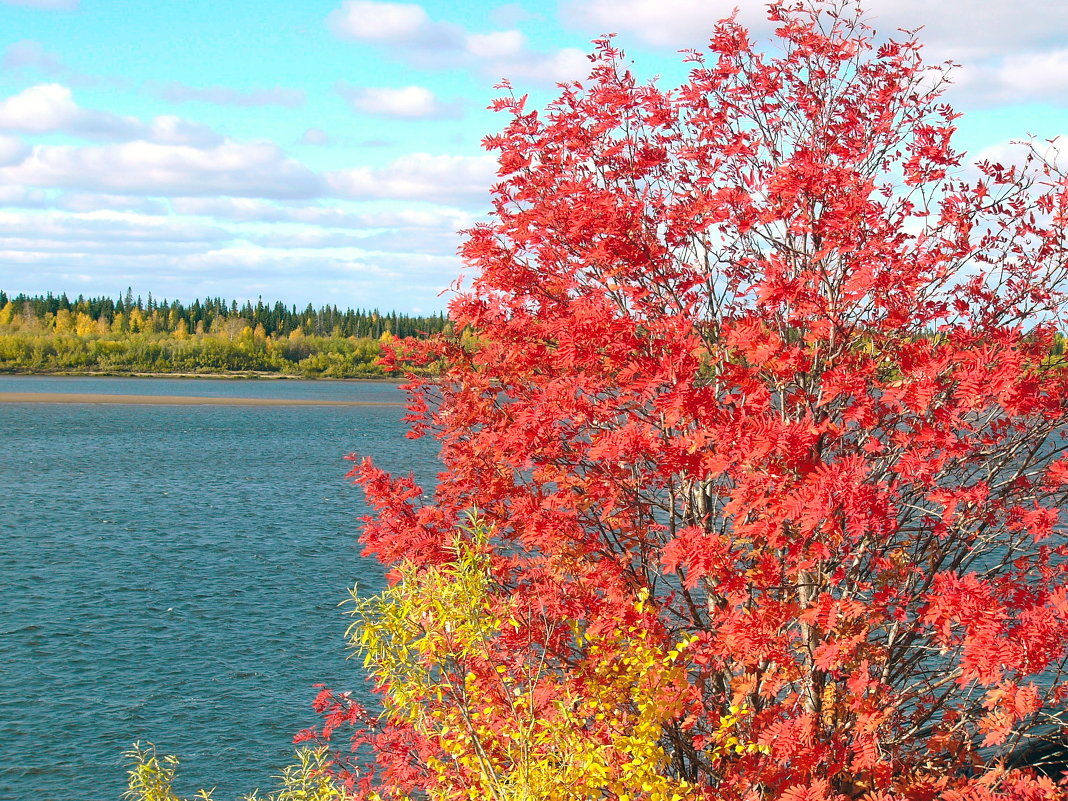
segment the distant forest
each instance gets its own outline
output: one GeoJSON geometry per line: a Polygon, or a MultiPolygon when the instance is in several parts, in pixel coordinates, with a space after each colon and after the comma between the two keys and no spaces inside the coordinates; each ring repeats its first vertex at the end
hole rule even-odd
{"type": "Polygon", "coordinates": [[[446,331],[450,324],[444,315],[412,316],[390,312],[306,306],[303,310],[281,303],[247,302],[210,298],[186,303],[135,297],[129,289],[122,298],[92,297],[9,295],[0,289],[0,372],[102,373],[189,373],[202,374],[261,373],[310,377],[380,377],[387,375],[377,363],[382,343],[396,337],[420,337],[446,331]]]}

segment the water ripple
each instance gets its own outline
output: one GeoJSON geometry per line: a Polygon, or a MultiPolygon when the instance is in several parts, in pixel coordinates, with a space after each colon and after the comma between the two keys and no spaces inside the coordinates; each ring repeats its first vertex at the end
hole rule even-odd
{"type": "MultiPolygon", "coordinates": [[[[219,801],[265,786],[291,753],[290,736],[315,721],[310,706],[315,681],[363,691],[358,664],[347,660],[342,636],[348,622],[336,606],[356,579],[369,592],[381,586],[381,569],[359,556],[355,533],[362,498],[343,478],[351,450],[375,456],[384,466],[430,481],[437,470],[432,441],[404,439],[397,407],[180,407],[0,404],[0,587],[6,607],[0,629],[0,799],[115,801],[124,789],[123,751],[135,740],[149,740],[182,758],[180,792],[216,785],[219,801]]],[[[175,392],[175,382],[124,379],[59,379],[0,378],[0,391],[60,391],[66,380],[79,392],[132,391],[143,394],[175,392]]],[[[279,382],[280,391],[306,398],[383,399],[397,395],[390,385],[279,382]]],[[[250,397],[269,397],[267,382],[211,382],[211,392],[251,393],[250,397]]],[[[178,382],[187,394],[205,394],[200,382],[178,382]]]]}

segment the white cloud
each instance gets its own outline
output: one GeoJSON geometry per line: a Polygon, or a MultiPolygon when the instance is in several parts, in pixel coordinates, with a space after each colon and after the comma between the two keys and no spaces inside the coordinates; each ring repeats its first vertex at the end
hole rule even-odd
{"type": "Polygon", "coordinates": [[[43,292],[62,287],[69,294],[112,295],[118,286],[150,289],[155,297],[186,298],[213,296],[255,300],[257,295],[303,305],[308,302],[355,306],[377,304],[400,310],[420,301],[435,308],[433,290],[425,290],[414,281],[405,287],[413,298],[398,292],[386,299],[383,294],[399,284],[395,277],[381,278],[377,265],[365,265],[352,259],[332,259],[319,253],[300,254],[236,244],[229,246],[178,246],[167,252],[154,252],[146,245],[113,252],[74,248],[67,251],[49,251],[0,248],[0,281],[10,288],[17,284],[20,291],[43,292]],[[316,275],[317,283],[309,285],[307,275],[316,275]]]}
{"type": "Polygon", "coordinates": [[[21,164],[0,168],[0,183],[31,186],[81,189],[90,191],[153,195],[224,195],[270,197],[307,197],[317,195],[322,189],[321,179],[305,167],[285,156],[275,144],[267,142],[238,143],[228,140],[215,146],[198,148],[186,145],[167,145],[143,141],[87,147],[38,145],[21,164]]]}
{"type": "Polygon", "coordinates": [[[588,63],[583,58],[580,69],[575,69],[578,51],[562,50],[551,53],[539,53],[531,50],[525,36],[518,30],[510,29],[480,33],[470,32],[458,25],[431,19],[422,6],[408,3],[379,2],[375,0],[343,0],[343,4],[328,17],[328,25],[339,38],[390,47],[390,53],[425,68],[474,67],[491,78],[520,78],[541,83],[552,83],[586,77],[588,63]]]}
{"type": "Polygon", "coordinates": [[[59,209],[76,212],[111,211],[117,209],[144,215],[165,216],[168,212],[168,207],[165,201],[150,197],[81,192],[63,192],[53,199],[51,205],[59,209]]]}
{"type": "Polygon", "coordinates": [[[172,252],[175,246],[197,246],[201,248],[233,239],[231,233],[219,227],[195,222],[148,216],[127,212],[97,211],[85,214],[22,212],[0,211],[0,250],[35,252],[151,252],[164,254],[172,252]]]}
{"type": "Polygon", "coordinates": [[[1063,105],[1068,99],[1068,48],[1039,52],[1014,54],[974,64],[966,64],[953,75],[953,96],[967,99],[970,104],[1011,103],[1038,101],[1063,105]]]}
{"type": "Polygon", "coordinates": [[[166,201],[149,197],[80,192],[66,192],[13,185],[0,185],[0,209],[42,209],[81,212],[103,211],[112,212],[117,209],[144,215],[165,216],[170,213],[166,201]]]}
{"type": "MultiPolygon", "coordinates": [[[[1011,165],[1022,166],[1031,148],[1022,137],[1019,141],[1002,142],[982,149],[970,160],[975,162],[984,161],[1001,164],[1007,167],[1011,165]]],[[[1035,153],[1062,171],[1068,170],[1068,136],[1061,135],[1034,140],[1032,144],[1035,153]]]]}
{"type": "Polygon", "coordinates": [[[343,0],[341,7],[330,14],[327,21],[330,28],[339,38],[363,41],[374,41],[434,49],[459,47],[462,42],[462,30],[457,26],[432,21],[421,5],[408,3],[377,2],[373,0],[343,0]]]}
{"type": "Polygon", "coordinates": [[[1042,95],[1049,96],[1062,93],[1068,88],[1068,49],[1016,55],[1007,57],[994,72],[998,82],[1008,97],[1017,97],[1021,95],[1042,95]]]}
{"type": "Polygon", "coordinates": [[[273,203],[254,198],[198,197],[176,197],[170,199],[171,208],[177,214],[215,217],[239,221],[278,221],[284,219],[282,215],[283,208],[273,203]]]}
{"type": "Polygon", "coordinates": [[[517,57],[523,54],[526,49],[527,44],[525,36],[517,30],[506,30],[483,34],[468,34],[467,39],[467,50],[474,58],[489,60],[497,60],[517,57]]]}
{"type": "Polygon", "coordinates": [[[418,208],[408,207],[379,211],[362,215],[368,226],[378,228],[417,229],[429,229],[438,228],[453,232],[470,227],[476,222],[476,215],[457,209],[437,206],[428,208],[418,208]]]}
{"type": "Polygon", "coordinates": [[[339,92],[350,100],[357,110],[377,116],[407,119],[436,119],[459,116],[460,108],[456,102],[448,103],[443,102],[430,90],[421,86],[412,85],[398,88],[380,87],[367,87],[359,88],[340,85],[339,92]]]}
{"type": "Polygon", "coordinates": [[[169,200],[174,213],[245,222],[294,223],[329,228],[370,230],[398,229],[403,230],[434,230],[452,232],[469,227],[476,221],[476,215],[459,209],[440,206],[412,207],[366,211],[354,211],[335,206],[282,204],[254,198],[218,198],[180,197],[169,200]]]}
{"type": "Polygon", "coordinates": [[[241,222],[274,223],[293,223],[335,228],[363,229],[368,227],[367,216],[331,206],[283,204],[256,198],[212,197],[175,197],[170,200],[171,209],[177,214],[206,217],[241,222]]]}
{"type": "Polygon", "coordinates": [[[30,68],[37,69],[47,74],[54,75],[66,73],[68,69],[58,54],[46,51],[40,43],[32,40],[21,40],[10,45],[4,53],[2,64],[3,68],[17,70],[30,68]]]}
{"type": "Polygon", "coordinates": [[[402,230],[386,230],[364,237],[360,245],[364,250],[385,253],[418,254],[441,258],[442,254],[455,253],[461,239],[454,230],[438,230],[421,232],[419,237],[413,238],[410,233],[402,230]]]}
{"type": "Polygon", "coordinates": [[[327,228],[354,229],[366,229],[373,226],[369,224],[367,214],[354,212],[332,206],[283,204],[256,198],[210,197],[177,197],[170,200],[171,207],[176,214],[198,216],[242,222],[307,224],[327,228]]]}
{"type": "Polygon", "coordinates": [[[497,70],[496,76],[529,82],[556,83],[586,79],[591,66],[586,52],[576,48],[566,48],[547,55],[528,53],[522,58],[497,63],[493,65],[497,70]]]}
{"type": "Polygon", "coordinates": [[[85,190],[89,192],[156,195],[214,194],[277,197],[305,197],[317,195],[324,186],[319,176],[288,157],[271,142],[237,142],[225,139],[209,127],[172,115],[162,115],[146,123],[137,119],[79,107],[68,88],[58,84],[40,84],[0,101],[0,129],[28,134],[65,133],[92,139],[109,139],[118,142],[101,146],[37,145],[31,150],[14,137],[0,135],[0,182],[15,185],[85,190]]]}
{"type": "MultiPolygon", "coordinates": [[[[1068,85],[1068,52],[1065,48],[1064,30],[1068,30],[1068,4],[1033,0],[1019,0],[1013,3],[967,0],[869,0],[863,5],[867,22],[875,28],[879,39],[901,37],[900,29],[921,29],[918,33],[926,62],[933,65],[952,59],[964,68],[954,74],[954,87],[948,92],[951,99],[965,99],[970,103],[1006,102],[1039,99],[1061,103],[1068,85]]],[[[759,46],[772,34],[772,24],[766,19],[766,2],[740,4],[733,0],[567,0],[562,15],[569,24],[591,36],[613,31],[620,34],[619,44],[625,49],[631,40],[670,50],[705,47],[716,23],[739,7],[738,21],[750,29],[759,46]]]]}
{"type": "Polygon", "coordinates": [[[79,0],[0,0],[0,3],[8,5],[31,7],[48,10],[76,10],[79,6],[79,0]]]}
{"type": "Polygon", "coordinates": [[[156,143],[168,145],[187,145],[195,147],[202,147],[215,145],[224,142],[223,137],[207,126],[189,121],[173,115],[162,115],[153,119],[147,138],[156,143]]]}
{"type": "Polygon", "coordinates": [[[686,47],[699,47],[707,42],[717,22],[730,15],[735,7],[739,7],[738,20],[745,25],[760,29],[768,29],[765,2],[738,3],[733,0],[569,0],[562,12],[568,22],[582,29],[591,37],[607,33],[618,33],[648,44],[675,49],[686,47]]]}
{"type": "Polygon", "coordinates": [[[274,87],[244,91],[225,86],[191,86],[177,82],[150,83],[146,88],[155,95],[171,102],[200,102],[223,106],[243,107],[276,106],[292,108],[303,106],[306,102],[306,94],[303,90],[280,87],[274,87]]]}
{"type": "Polygon", "coordinates": [[[431,22],[425,10],[417,4],[383,3],[364,0],[344,0],[341,8],[331,13],[328,20],[336,34],[345,38],[363,39],[404,40],[412,37],[431,22]]]}
{"type": "MultiPolygon", "coordinates": [[[[61,286],[68,291],[87,291],[82,287],[105,275],[109,292],[115,284],[149,288],[157,295],[219,294],[240,298],[262,294],[270,298],[334,301],[358,288],[351,305],[368,300],[402,310],[413,303],[435,308],[435,296],[460,268],[455,256],[425,251],[430,243],[397,235],[395,241],[376,240],[383,250],[373,253],[360,245],[374,237],[349,232],[323,231],[308,227],[246,232],[187,220],[111,212],[85,214],[43,213],[17,213],[0,210],[0,281],[12,285],[6,274],[28,274],[50,289],[61,286]],[[322,294],[326,281],[343,292],[322,294]],[[206,291],[208,285],[230,287],[226,292],[206,291]],[[317,286],[309,286],[306,275],[315,274],[317,286]]],[[[456,245],[450,241],[442,249],[450,255],[456,245]]]]}
{"type": "Polygon", "coordinates": [[[22,140],[16,137],[0,135],[0,166],[8,165],[20,162],[29,154],[30,150],[29,146],[22,140]]]}
{"type": "Polygon", "coordinates": [[[0,101],[0,129],[28,133],[64,132],[95,139],[124,139],[135,138],[143,133],[144,125],[134,118],[82,108],[74,100],[70,89],[59,84],[51,83],[35,85],[0,101]]]}
{"type": "Polygon", "coordinates": [[[910,29],[923,26],[918,35],[929,51],[927,56],[934,59],[953,58],[964,62],[1028,51],[1040,51],[1063,45],[1065,31],[1068,26],[1068,5],[1040,0],[1018,0],[1012,3],[966,0],[943,0],[935,4],[923,0],[873,0],[865,4],[871,23],[886,37],[900,28],[910,29]]]}
{"type": "Polygon", "coordinates": [[[496,174],[497,160],[488,155],[472,157],[415,153],[400,158],[381,168],[360,167],[327,173],[325,177],[330,187],[338,196],[353,199],[400,199],[450,203],[454,205],[486,205],[490,186],[496,174]]]}
{"type": "Polygon", "coordinates": [[[70,89],[59,84],[52,83],[35,85],[0,101],[0,129],[30,134],[64,133],[89,139],[123,141],[142,139],[162,144],[180,144],[203,146],[221,143],[222,137],[209,127],[172,115],[160,115],[147,124],[135,118],[86,108],[77,104],[70,89]]]}
{"type": "Polygon", "coordinates": [[[114,242],[74,238],[67,240],[58,239],[52,234],[39,239],[21,234],[7,236],[0,234],[0,251],[11,257],[20,252],[28,259],[50,253],[60,255],[72,262],[82,263],[82,259],[92,254],[101,254],[109,258],[134,255],[150,255],[156,258],[165,257],[180,257],[184,254],[195,254],[203,249],[204,243],[196,241],[158,241],[124,238],[114,242]]]}
{"type": "MultiPolygon", "coordinates": [[[[372,305],[398,309],[442,309],[440,294],[460,272],[455,228],[471,225],[473,215],[459,210],[407,205],[368,212],[349,211],[344,204],[275,203],[252,198],[186,197],[172,199],[169,213],[157,214],[159,202],[148,198],[113,196],[109,200],[119,208],[147,202],[146,213],[100,209],[84,213],[63,213],[54,208],[57,203],[93,208],[108,200],[104,195],[68,193],[48,200],[52,208],[45,212],[21,213],[0,209],[0,284],[26,291],[54,291],[58,286],[69,293],[102,294],[127,284],[160,297],[228,296],[240,299],[259,295],[288,302],[335,302],[345,305],[372,305]]],[[[22,194],[0,186],[0,200],[30,201],[22,194]]]]}
{"type": "Polygon", "coordinates": [[[521,79],[528,83],[547,85],[554,85],[561,82],[578,81],[589,77],[590,65],[586,51],[575,48],[565,48],[549,53],[527,52],[520,57],[489,62],[482,66],[481,73],[495,80],[502,79],[521,79]]]}
{"type": "Polygon", "coordinates": [[[0,185],[0,207],[17,208],[40,208],[49,207],[54,203],[54,199],[47,192],[37,189],[30,189],[20,186],[6,186],[0,185]]]}
{"type": "Polygon", "coordinates": [[[304,228],[294,231],[276,231],[260,234],[254,234],[248,237],[248,241],[267,247],[290,250],[297,249],[323,249],[365,247],[366,235],[340,231],[311,228],[304,228]]]}
{"type": "MultiPolygon", "coordinates": [[[[1032,49],[1043,49],[1063,40],[1063,32],[1068,26],[1068,5],[1037,0],[1019,0],[1013,3],[967,0],[942,0],[935,4],[927,0],[868,0],[863,6],[868,21],[882,37],[895,36],[899,29],[924,28],[918,36],[928,49],[928,57],[937,61],[946,58],[973,59],[1032,49]]],[[[563,17],[590,36],[614,31],[648,44],[675,49],[706,44],[717,22],[729,16],[737,6],[739,21],[761,38],[770,35],[773,25],[767,20],[767,2],[738,3],[734,0],[568,0],[563,8],[563,17]]]]}

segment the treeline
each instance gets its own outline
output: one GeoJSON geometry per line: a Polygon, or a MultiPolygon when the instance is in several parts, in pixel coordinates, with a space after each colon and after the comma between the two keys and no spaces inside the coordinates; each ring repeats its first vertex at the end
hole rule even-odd
{"type": "Polygon", "coordinates": [[[396,337],[408,337],[441,332],[448,322],[444,315],[409,316],[391,312],[383,314],[376,310],[339,310],[337,306],[326,306],[315,309],[310,303],[302,310],[281,303],[265,304],[260,298],[254,306],[249,300],[240,307],[236,301],[219,298],[196,299],[187,306],[178,301],[157,301],[149,293],[146,301],[128,289],[125,295],[116,299],[105,297],[86,298],[80,295],[71,301],[66,294],[37,296],[21,294],[11,297],[0,289],[0,310],[13,303],[12,313],[26,314],[43,321],[49,314],[55,319],[63,312],[83,315],[93,321],[105,323],[109,329],[118,326],[119,330],[137,332],[137,327],[148,325],[158,332],[171,333],[178,331],[182,320],[188,332],[208,333],[219,322],[240,320],[251,327],[262,326],[266,335],[288,335],[299,329],[307,336],[378,337],[387,332],[396,337]]]}
{"type": "Polygon", "coordinates": [[[396,337],[419,337],[445,331],[449,324],[444,315],[417,316],[324,306],[317,309],[310,304],[303,310],[277,302],[273,304],[229,301],[218,297],[185,303],[136,297],[128,290],[122,298],[92,297],[9,295],[0,289],[0,372],[210,373],[251,372],[314,377],[372,377],[388,375],[377,363],[382,343],[396,337]]]}
{"type": "MultiPolygon", "coordinates": [[[[444,315],[417,316],[348,309],[343,311],[334,306],[297,308],[279,303],[247,302],[242,305],[219,298],[200,299],[187,304],[134,297],[130,291],[118,299],[57,296],[9,295],[0,289],[0,372],[143,373],[187,373],[198,374],[261,373],[310,377],[354,378],[390,376],[377,362],[382,354],[382,343],[396,337],[420,337],[448,330],[452,326],[444,315]]],[[[1051,350],[1051,364],[1064,365],[1065,336],[1057,334],[1051,350]]],[[[469,332],[461,338],[473,343],[469,332]]]]}

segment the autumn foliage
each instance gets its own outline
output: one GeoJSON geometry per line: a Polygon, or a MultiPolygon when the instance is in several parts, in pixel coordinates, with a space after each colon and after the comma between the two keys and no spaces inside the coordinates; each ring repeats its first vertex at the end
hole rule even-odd
{"type": "Polygon", "coordinates": [[[444,359],[444,375],[412,384],[412,434],[437,436],[445,469],[433,494],[364,460],[352,471],[375,509],[361,535],[367,550],[392,568],[396,584],[380,598],[358,600],[355,638],[377,683],[385,712],[373,717],[346,696],[324,692],[319,700],[337,778],[364,798],[497,799],[1040,799],[1065,796],[1058,770],[1034,756],[1063,731],[1068,683],[1068,552],[1062,511],[1068,491],[1068,375],[1052,348],[1066,311],[1068,182],[1036,144],[1018,166],[969,165],[951,148],[956,112],[939,101],[948,68],[924,66],[913,34],[877,37],[851,2],[771,5],[775,45],[761,50],[732,19],[716,26],[707,52],[689,54],[689,81],[671,90],[635,82],[611,38],[598,42],[588,83],[571,85],[542,113],[510,94],[496,104],[509,123],[485,144],[500,155],[491,220],[468,231],[462,249],[473,280],[451,303],[451,317],[469,338],[405,344],[394,357],[411,365],[444,359]]]}

